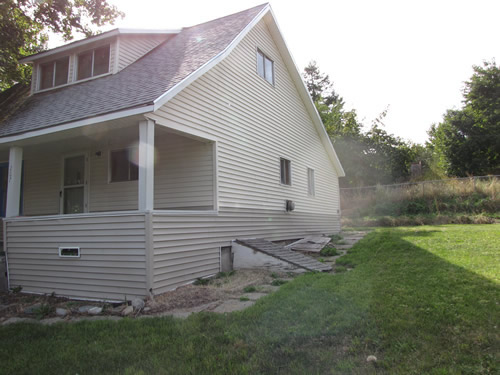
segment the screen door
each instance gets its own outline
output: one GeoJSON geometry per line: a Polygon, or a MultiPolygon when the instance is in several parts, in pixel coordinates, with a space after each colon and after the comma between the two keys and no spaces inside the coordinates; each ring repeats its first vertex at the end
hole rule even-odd
{"type": "Polygon", "coordinates": [[[73,214],[85,212],[86,203],[85,199],[86,165],[86,155],[80,155],[65,157],[63,163],[63,184],[61,193],[62,203],[62,214],[73,214]]]}

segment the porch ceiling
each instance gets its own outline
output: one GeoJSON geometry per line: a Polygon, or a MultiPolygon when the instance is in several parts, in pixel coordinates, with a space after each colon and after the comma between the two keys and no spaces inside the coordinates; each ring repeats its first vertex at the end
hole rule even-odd
{"type": "Polygon", "coordinates": [[[11,146],[27,147],[27,149],[35,149],[39,147],[56,147],[57,150],[63,151],[74,148],[75,142],[82,148],[92,144],[106,142],[108,138],[116,139],[116,137],[123,138],[138,138],[138,123],[145,118],[141,115],[137,115],[128,117],[86,126],[43,135],[22,140],[11,143],[0,144],[0,158],[6,155],[8,159],[8,151],[11,146]]]}

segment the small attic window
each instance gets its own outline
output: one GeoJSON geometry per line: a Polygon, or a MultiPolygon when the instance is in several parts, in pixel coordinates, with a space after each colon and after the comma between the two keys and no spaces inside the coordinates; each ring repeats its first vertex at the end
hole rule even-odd
{"type": "Polygon", "coordinates": [[[257,49],[257,71],[260,76],[266,80],[271,84],[274,85],[274,62],[261,51],[257,49]]]}
{"type": "Polygon", "coordinates": [[[110,49],[110,45],[106,45],[101,47],[83,52],[78,55],[77,80],[80,80],[105,74],[109,72],[110,49]]]}
{"type": "Polygon", "coordinates": [[[40,88],[41,90],[50,88],[62,85],[68,83],[69,61],[69,55],[60,59],[46,63],[40,64],[40,88]]]}

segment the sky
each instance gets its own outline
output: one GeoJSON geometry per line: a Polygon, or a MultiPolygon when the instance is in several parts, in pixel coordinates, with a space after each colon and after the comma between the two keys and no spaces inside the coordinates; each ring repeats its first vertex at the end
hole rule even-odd
{"type": "MultiPolygon", "coordinates": [[[[344,99],[347,109],[355,108],[366,129],[384,109],[389,108],[384,122],[386,131],[416,143],[424,143],[431,124],[440,122],[446,109],[461,108],[464,83],[473,73],[472,66],[494,59],[500,63],[500,0],[421,0],[417,1],[397,0],[309,0],[305,1],[271,0],[271,5],[282,33],[300,72],[312,60],[316,61],[321,71],[329,75],[335,89],[344,99]]],[[[190,0],[176,1],[154,0],[108,0],[127,15],[105,30],[117,27],[130,28],[166,29],[186,27],[227,15],[261,4],[266,0],[190,0]]]]}

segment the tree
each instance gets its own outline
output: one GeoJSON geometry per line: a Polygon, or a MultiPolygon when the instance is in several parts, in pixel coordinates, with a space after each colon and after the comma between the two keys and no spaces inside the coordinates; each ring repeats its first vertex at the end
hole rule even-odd
{"type": "Polygon", "coordinates": [[[342,187],[359,186],[391,183],[408,179],[410,172],[411,163],[417,155],[416,146],[406,142],[386,132],[383,128],[383,121],[387,114],[388,107],[373,121],[371,128],[363,133],[363,124],[359,121],[355,110],[345,110],[343,98],[335,91],[328,75],[321,73],[315,62],[311,62],[304,70],[304,77],[306,85],[317,108],[326,130],[330,137],[347,176],[340,181],[342,187]]]}
{"type": "Polygon", "coordinates": [[[3,0],[0,4],[0,90],[6,89],[18,82],[25,83],[31,78],[31,67],[18,65],[18,59],[45,50],[49,32],[61,34],[66,42],[71,40],[77,32],[87,37],[96,33],[95,29],[107,24],[113,24],[116,18],[124,15],[115,6],[109,5],[106,0],[3,0]]]}
{"type": "Polygon", "coordinates": [[[428,132],[430,139],[428,146],[435,153],[438,165],[445,170],[448,175],[460,176],[492,174],[500,173],[500,69],[494,62],[484,62],[482,66],[473,66],[474,72],[470,80],[466,82],[463,94],[463,108],[459,110],[448,110],[439,124],[433,124],[428,132]]]}

